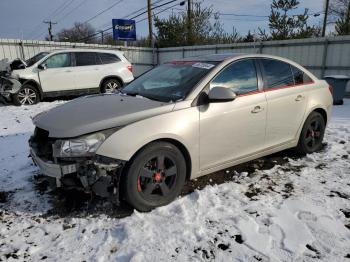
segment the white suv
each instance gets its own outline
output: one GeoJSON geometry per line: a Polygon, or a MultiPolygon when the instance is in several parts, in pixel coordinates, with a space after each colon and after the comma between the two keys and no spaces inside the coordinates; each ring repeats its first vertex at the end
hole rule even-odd
{"type": "Polygon", "coordinates": [[[70,49],[68,50],[58,50],[50,52],[43,52],[25,61],[16,60],[11,65],[11,71],[8,77],[2,77],[0,84],[0,94],[8,100],[12,100],[16,105],[26,105],[35,104],[45,97],[52,97],[66,95],[81,95],[86,94],[112,92],[117,90],[134,79],[132,72],[133,68],[131,64],[124,56],[122,52],[112,50],[70,49]]]}

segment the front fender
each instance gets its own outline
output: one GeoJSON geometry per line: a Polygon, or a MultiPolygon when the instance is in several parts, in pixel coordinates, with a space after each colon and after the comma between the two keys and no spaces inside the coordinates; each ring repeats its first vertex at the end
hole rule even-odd
{"type": "Polygon", "coordinates": [[[110,136],[104,142],[98,149],[96,154],[121,160],[129,161],[137,151],[152,141],[163,139],[172,139],[181,143],[188,151],[190,155],[192,164],[192,172],[199,172],[199,112],[196,106],[156,116],[127,125],[110,136]]]}

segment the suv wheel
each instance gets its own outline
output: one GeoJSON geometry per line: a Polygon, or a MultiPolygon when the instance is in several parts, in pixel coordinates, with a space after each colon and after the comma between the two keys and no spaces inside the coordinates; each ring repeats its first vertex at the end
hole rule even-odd
{"type": "Polygon", "coordinates": [[[21,87],[21,88],[17,93],[13,95],[13,100],[14,104],[19,106],[22,105],[32,105],[38,103],[40,100],[39,93],[36,88],[28,84],[26,84],[21,87]]]}
{"type": "Polygon", "coordinates": [[[172,144],[164,142],[156,142],[147,146],[138,153],[131,163],[126,175],[125,184],[125,197],[128,203],[140,211],[148,211],[156,207],[168,204],[176,198],[180,192],[184,184],[186,177],[186,165],[185,160],[180,150],[172,144]]]}
{"type": "Polygon", "coordinates": [[[323,117],[320,113],[316,112],[312,112],[308,117],[304,124],[303,128],[300,135],[298,144],[296,149],[299,153],[306,154],[312,153],[321,149],[322,147],[322,141],[324,136],[325,130],[325,121],[323,117]]]}
{"type": "Polygon", "coordinates": [[[122,86],[120,82],[116,79],[110,79],[106,81],[102,84],[101,91],[103,93],[112,93],[116,92],[120,90],[122,86]]]}

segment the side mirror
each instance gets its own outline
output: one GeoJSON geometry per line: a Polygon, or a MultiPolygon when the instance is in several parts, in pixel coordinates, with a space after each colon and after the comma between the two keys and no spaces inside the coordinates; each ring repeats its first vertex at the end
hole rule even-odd
{"type": "Polygon", "coordinates": [[[39,64],[38,67],[38,69],[42,70],[46,70],[47,68],[46,64],[39,64]]]}
{"type": "Polygon", "coordinates": [[[211,89],[208,94],[209,102],[229,102],[234,100],[237,96],[230,88],[220,87],[221,86],[216,86],[211,89]]]}

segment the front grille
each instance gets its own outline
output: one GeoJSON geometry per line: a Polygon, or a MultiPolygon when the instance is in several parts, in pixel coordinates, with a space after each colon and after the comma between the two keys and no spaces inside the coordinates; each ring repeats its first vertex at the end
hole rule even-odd
{"type": "Polygon", "coordinates": [[[34,149],[38,157],[42,158],[53,161],[53,152],[52,145],[55,143],[56,139],[50,138],[49,137],[49,132],[43,129],[36,127],[34,133],[29,142],[31,147],[34,149]]]}

